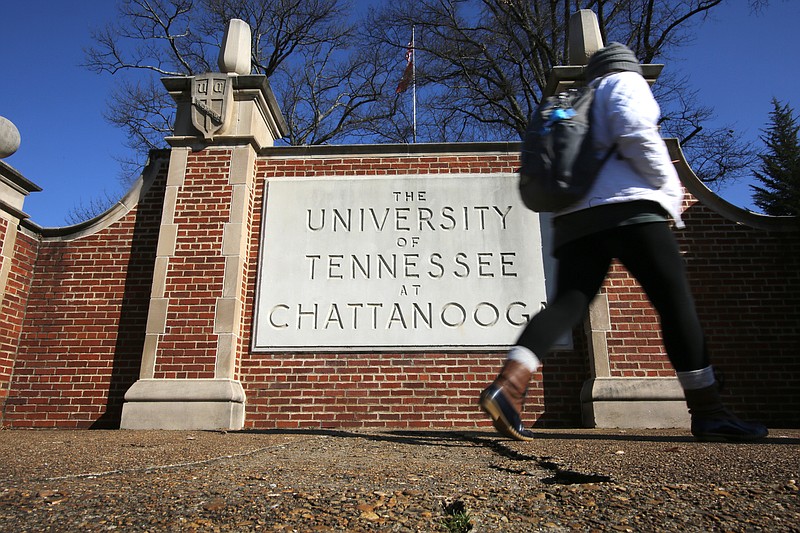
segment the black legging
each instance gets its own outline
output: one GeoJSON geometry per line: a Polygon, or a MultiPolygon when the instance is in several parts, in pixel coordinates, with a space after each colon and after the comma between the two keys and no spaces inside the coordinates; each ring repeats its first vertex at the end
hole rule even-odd
{"type": "Polygon", "coordinates": [[[639,282],[660,316],[664,343],[669,358],[676,371],[692,371],[709,366],[703,334],[686,277],[683,261],[671,230],[665,221],[624,226],[590,235],[565,244],[558,249],[555,255],[558,260],[557,287],[556,295],[545,309],[533,317],[516,343],[528,348],[542,358],[559,338],[573,329],[584,317],[591,301],[599,290],[607,274],[613,259],[617,258],[639,282]]]}

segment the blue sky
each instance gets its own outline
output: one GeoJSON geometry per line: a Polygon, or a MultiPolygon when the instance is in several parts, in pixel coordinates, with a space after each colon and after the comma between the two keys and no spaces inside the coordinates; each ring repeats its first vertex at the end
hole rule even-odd
{"type": "MultiPolygon", "coordinates": [[[[24,208],[34,222],[44,226],[62,226],[71,208],[101,195],[121,196],[126,191],[118,184],[119,166],[115,158],[125,154],[124,133],[106,123],[103,114],[115,80],[108,74],[99,75],[82,68],[83,49],[91,44],[90,29],[102,26],[116,15],[115,1],[109,0],[7,0],[0,8],[0,44],[3,48],[3,81],[0,85],[0,114],[13,122],[19,130],[22,139],[19,151],[4,160],[44,190],[27,197],[24,208]]],[[[792,42],[800,16],[800,1],[772,0],[770,7],[759,16],[752,16],[745,0],[730,0],[704,23],[694,43],[680,51],[679,56],[666,67],[679,69],[687,74],[701,101],[714,106],[719,123],[730,123],[750,138],[757,139],[768,120],[773,96],[799,110],[800,65],[792,42]]],[[[736,205],[753,208],[747,183],[742,182],[723,191],[722,196],[736,205]]]]}

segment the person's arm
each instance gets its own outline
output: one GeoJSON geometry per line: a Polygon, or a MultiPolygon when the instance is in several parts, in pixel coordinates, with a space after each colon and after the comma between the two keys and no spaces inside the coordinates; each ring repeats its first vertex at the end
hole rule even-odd
{"type": "Polygon", "coordinates": [[[613,87],[609,87],[608,99],[606,108],[609,124],[609,134],[616,143],[618,152],[646,182],[656,187],[661,187],[674,169],[670,160],[666,146],[660,135],[658,124],[660,109],[645,79],[634,73],[621,73],[613,83],[613,87]]]}

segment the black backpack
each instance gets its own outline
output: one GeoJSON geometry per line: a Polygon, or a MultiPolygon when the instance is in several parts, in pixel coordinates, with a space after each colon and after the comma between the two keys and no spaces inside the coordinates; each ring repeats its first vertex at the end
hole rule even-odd
{"type": "Polygon", "coordinates": [[[574,89],[546,98],[530,116],[522,149],[519,188],[523,203],[530,209],[537,212],[552,212],[561,210],[577,202],[587,194],[601,168],[617,147],[613,145],[604,156],[598,158],[593,145],[590,120],[595,89],[591,86],[574,89]]]}

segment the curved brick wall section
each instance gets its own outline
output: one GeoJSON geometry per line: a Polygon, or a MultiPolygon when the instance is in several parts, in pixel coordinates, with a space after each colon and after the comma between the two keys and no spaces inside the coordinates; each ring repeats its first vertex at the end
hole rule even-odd
{"type": "MultiPolygon", "coordinates": [[[[800,396],[797,391],[800,374],[800,272],[800,233],[757,230],[728,220],[688,197],[690,207],[684,212],[685,230],[675,232],[686,261],[688,275],[705,333],[712,362],[725,381],[724,397],[732,409],[744,416],[760,419],[774,426],[796,426],[800,424],[800,396]]],[[[662,345],[658,317],[636,281],[620,265],[615,265],[602,290],[608,295],[612,327],[608,339],[612,375],[620,377],[674,376],[662,345]]]]}
{"type": "MultiPolygon", "coordinates": [[[[0,406],[8,400],[16,355],[18,351],[33,273],[34,265],[38,249],[38,242],[28,235],[21,233],[17,237],[14,248],[14,263],[9,274],[1,310],[3,319],[0,323],[0,406]]],[[[2,221],[2,225],[7,229],[8,221],[2,221]]],[[[18,402],[14,400],[10,403],[18,402]]]]}
{"type": "MultiPolygon", "coordinates": [[[[30,284],[9,396],[5,404],[3,424],[12,427],[60,427],[65,428],[118,427],[124,393],[138,377],[149,301],[158,228],[161,212],[164,170],[136,208],[109,227],[95,234],[74,240],[25,240],[23,257],[30,260],[30,284]]],[[[4,319],[8,321],[7,306],[8,300],[4,304],[4,319]]]]}
{"type": "Polygon", "coordinates": [[[708,346],[715,365],[726,379],[726,397],[733,408],[746,415],[760,418],[774,426],[800,424],[800,395],[797,391],[800,384],[800,265],[800,232],[774,232],[752,229],[726,220],[698,203],[685,213],[686,230],[680,233],[682,249],[686,251],[687,267],[693,286],[699,313],[706,330],[708,346]]]}

